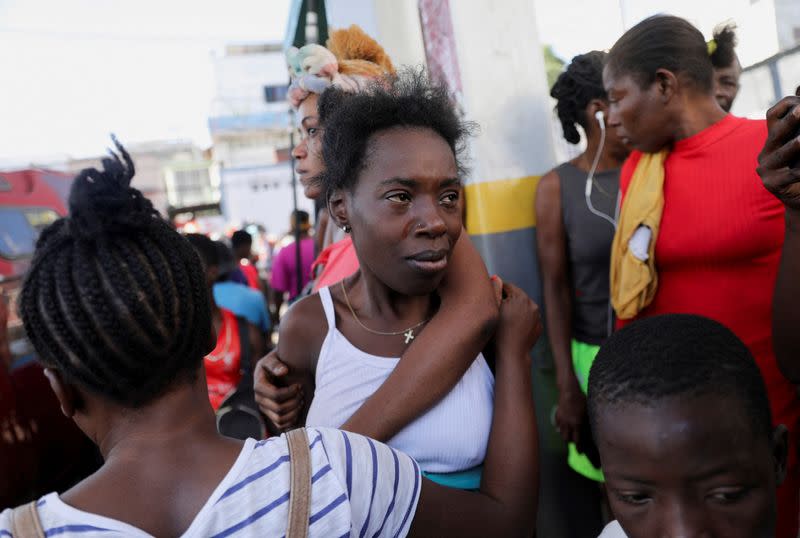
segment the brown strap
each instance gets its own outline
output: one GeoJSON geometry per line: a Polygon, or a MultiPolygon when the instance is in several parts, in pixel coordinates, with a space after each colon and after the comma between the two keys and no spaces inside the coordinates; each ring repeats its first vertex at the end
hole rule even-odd
{"type": "Polygon", "coordinates": [[[27,504],[13,509],[11,515],[11,525],[14,538],[44,538],[44,534],[38,514],[36,504],[36,500],[27,504]]]}
{"type": "Polygon", "coordinates": [[[299,428],[286,433],[290,460],[290,483],[289,511],[286,538],[306,538],[308,533],[310,510],[311,486],[311,465],[308,439],[305,428],[299,428]]]}

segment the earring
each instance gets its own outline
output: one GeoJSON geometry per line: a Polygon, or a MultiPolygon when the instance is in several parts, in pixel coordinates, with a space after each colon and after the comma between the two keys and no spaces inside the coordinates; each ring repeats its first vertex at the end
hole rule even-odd
{"type": "Polygon", "coordinates": [[[342,230],[346,233],[350,233],[351,231],[351,227],[348,225],[346,224],[342,226],[342,230]]]}

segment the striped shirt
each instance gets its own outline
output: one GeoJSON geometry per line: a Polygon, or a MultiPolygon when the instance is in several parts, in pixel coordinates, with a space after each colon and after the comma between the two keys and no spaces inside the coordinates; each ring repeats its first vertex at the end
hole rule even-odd
{"type": "MultiPolygon", "coordinates": [[[[421,486],[421,478],[418,466],[411,458],[380,443],[359,435],[329,428],[307,428],[311,453],[312,481],[309,527],[309,537],[403,537],[407,535],[416,508],[421,486]]],[[[214,538],[256,536],[280,537],[285,535],[288,512],[290,469],[287,443],[284,436],[263,441],[247,440],[235,463],[182,536],[214,538]]],[[[118,536],[147,537],[151,535],[127,523],[79,510],[64,503],[55,492],[38,500],[38,511],[46,537],[85,538],[118,536]]],[[[14,538],[10,526],[10,511],[6,510],[0,516],[0,538],[14,538]]]]}

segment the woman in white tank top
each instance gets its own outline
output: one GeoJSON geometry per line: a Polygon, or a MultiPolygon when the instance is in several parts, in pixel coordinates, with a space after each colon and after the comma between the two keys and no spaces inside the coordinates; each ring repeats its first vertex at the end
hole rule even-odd
{"type": "MultiPolygon", "coordinates": [[[[369,94],[349,95],[333,88],[320,96],[320,121],[326,128],[323,147],[331,222],[351,234],[362,269],[343,282],[298,302],[283,318],[278,353],[290,369],[289,382],[300,382],[307,397],[301,413],[307,425],[341,426],[390,375],[407,346],[416,338],[437,310],[439,302],[435,292],[445,274],[454,247],[462,231],[462,200],[461,169],[456,150],[469,128],[460,121],[445,97],[437,96],[412,102],[415,88],[398,85],[394,104],[371,102],[369,94]],[[411,102],[406,110],[397,104],[411,102]]],[[[480,354],[456,385],[438,403],[387,442],[417,458],[425,472],[450,473],[471,469],[483,461],[492,418],[493,378],[484,358],[480,354]]],[[[426,84],[420,76],[407,79],[412,86],[426,84]]]]}

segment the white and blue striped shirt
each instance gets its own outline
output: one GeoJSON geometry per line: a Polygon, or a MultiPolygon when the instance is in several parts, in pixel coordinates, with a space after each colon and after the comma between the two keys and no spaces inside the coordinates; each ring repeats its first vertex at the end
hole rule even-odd
{"type": "MultiPolygon", "coordinates": [[[[420,494],[421,478],[418,466],[411,458],[380,443],[356,434],[328,428],[308,428],[311,456],[312,478],[309,537],[404,537],[408,532],[420,494]]],[[[290,469],[287,444],[284,436],[263,441],[248,440],[234,465],[197,515],[183,537],[235,537],[256,536],[283,537],[286,530],[290,481],[290,469]]],[[[76,509],[62,502],[55,492],[39,500],[38,511],[46,537],[91,538],[116,536],[151,537],[146,533],[126,523],[76,509]]],[[[0,538],[21,538],[12,536],[10,525],[10,510],[0,514],[0,538]]]]}

